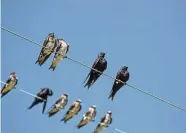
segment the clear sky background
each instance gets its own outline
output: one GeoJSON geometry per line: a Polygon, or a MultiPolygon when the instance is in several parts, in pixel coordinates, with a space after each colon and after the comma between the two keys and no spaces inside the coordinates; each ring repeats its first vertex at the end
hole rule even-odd
{"type": "MultiPolygon", "coordinates": [[[[131,77],[128,83],[132,84],[161,97],[186,108],[186,51],[186,2],[183,0],[98,0],[91,1],[83,0],[55,0],[51,1],[45,0],[2,0],[2,26],[26,36],[42,44],[44,39],[50,32],[54,32],[57,38],[63,38],[70,43],[70,49],[68,55],[74,59],[85,63],[91,66],[99,52],[103,51],[107,53],[106,58],[108,62],[108,68],[106,73],[115,77],[118,70],[124,65],[128,65],[131,77]]],[[[96,104],[98,113],[95,121],[99,121],[104,114],[110,109],[113,113],[113,122],[112,127],[116,127],[123,130],[128,133],[186,133],[186,112],[179,110],[126,86],[121,89],[117,94],[113,102],[107,99],[114,81],[103,75],[90,90],[84,89],[82,83],[90,70],[69,60],[64,60],[59,64],[54,72],[48,69],[52,60],[53,56],[41,67],[34,64],[40,52],[40,47],[8,33],[2,30],[2,80],[6,81],[9,76],[10,72],[15,71],[19,79],[17,89],[11,92],[1,100],[2,104],[2,133],[92,133],[96,126],[96,123],[91,123],[79,130],[75,128],[83,114],[91,104],[96,104]],[[49,119],[47,115],[42,115],[41,110],[42,105],[39,105],[28,111],[27,108],[33,101],[33,97],[23,93],[18,89],[24,89],[35,94],[43,87],[48,87],[54,90],[54,95],[50,97],[47,105],[47,109],[64,93],[69,93],[69,103],[65,109],[49,119]],[[83,105],[82,111],[75,117],[65,124],[59,122],[73,101],[80,97],[82,99],[83,105]]],[[[116,132],[111,127],[103,131],[103,133],[112,133],[116,132]]]]}

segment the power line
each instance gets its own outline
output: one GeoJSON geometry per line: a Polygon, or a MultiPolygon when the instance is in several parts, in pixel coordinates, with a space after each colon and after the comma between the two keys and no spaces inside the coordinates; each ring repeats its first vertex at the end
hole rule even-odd
{"type": "MultiPolygon", "coordinates": [[[[150,93],[151,92],[145,91],[139,88],[134,86],[127,83],[126,84],[126,85],[136,90],[152,97],[171,106],[186,112],[186,109],[180,106],[174,104],[164,99],[150,93]]],[[[67,56],[64,58],[66,58],[76,63],[88,68],[100,73],[105,76],[118,81],[124,83],[124,82],[111,76],[101,72],[85,64],[71,58],[67,56]]],[[[32,43],[41,47],[43,47],[41,44],[37,43],[34,41],[26,37],[21,35],[6,28],[2,27],[0,28],[12,34],[28,41],[32,43]]],[[[56,53],[58,52],[53,52],[56,53]]]]}
{"type": "MultiPolygon", "coordinates": [[[[26,94],[39,99],[45,101],[46,101],[46,100],[40,97],[38,97],[38,96],[27,91],[22,89],[19,89],[20,91],[26,94]]],[[[127,133],[117,128],[113,128],[113,130],[114,130],[121,133],[127,133]]],[[[5,85],[6,84],[8,84],[2,81],[0,81],[1,83],[5,85]]],[[[98,123],[97,121],[96,123],[98,123]]],[[[110,125],[109,127],[111,127],[110,125]]]]}

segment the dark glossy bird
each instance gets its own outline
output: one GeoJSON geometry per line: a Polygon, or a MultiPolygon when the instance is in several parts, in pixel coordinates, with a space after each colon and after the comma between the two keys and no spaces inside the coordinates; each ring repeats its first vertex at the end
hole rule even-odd
{"type": "Polygon", "coordinates": [[[47,88],[41,88],[41,90],[38,94],[37,92],[37,98],[36,96],[33,102],[30,106],[30,107],[27,108],[30,109],[34,107],[36,105],[40,103],[43,103],[43,106],[42,113],[44,113],[46,107],[48,96],[52,96],[53,95],[53,91],[51,89],[47,88]]]}
{"type": "Polygon", "coordinates": [[[129,79],[130,75],[128,71],[128,67],[126,66],[123,67],[119,70],[121,71],[118,71],[116,78],[117,79],[119,79],[114,81],[114,83],[112,89],[110,93],[109,98],[112,98],[113,101],[115,94],[119,91],[122,86],[123,88],[123,84],[124,86],[129,79]],[[120,80],[121,81],[117,81],[119,80],[120,80]]]}
{"type": "Polygon", "coordinates": [[[67,106],[68,100],[68,94],[63,94],[55,103],[52,107],[50,111],[48,113],[49,117],[53,116],[54,115],[58,112],[63,109],[65,109],[66,104],[67,106]]]}
{"type": "Polygon", "coordinates": [[[88,86],[89,89],[96,81],[107,68],[107,60],[105,58],[105,53],[103,52],[101,52],[98,56],[96,60],[94,62],[92,66],[92,68],[96,69],[97,70],[101,72],[98,72],[92,69],[90,71],[84,82],[84,84],[87,79],[88,79],[88,80],[84,87],[88,86]]]}
{"type": "Polygon", "coordinates": [[[76,115],[80,112],[82,108],[81,101],[82,100],[78,99],[77,100],[73,102],[73,103],[70,107],[65,115],[61,120],[61,121],[65,121],[63,122],[65,123],[76,115]]]}
{"type": "Polygon", "coordinates": [[[69,50],[69,44],[63,39],[57,39],[57,43],[58,41],[57,46],[55,53],[51,66],[48,68],[51,69],[54,71],[58,63],[63,59],[64,59],[64,58],[68,52],[69,50]]]}
{"type": "Polygon", "coordinates": [[[89,106],[89,110],[83,115],[83,117],[77,126],[78,130],[79,129],[84,126],[88,124],[89,122],[94,121],[94,117],[95,118],[97,113],[96,108],[95,104],[94,106],[93,104],[90,108],[89,106]]]}
{"type": "Polygon", "coordinates": [[[97,126],[94,132],[92,133],[98,133],[102,131],[103,129],[108,128],[111,123],[112,125],[112,112],[110,111],[108,111],[105,116],[101,118],[101,120],[97,126]]]}
{"type": "Polygon", "coordinates": [[[36,62],[35,61],[35,65],[37,62],[40,66],[48,59],[55,49],[57,45],[57,39],[56,41],[54,33],[49,33],[49,35],[45,38],[42,49],[41,50],[40,54],[36,62]]]}
{"type": "Polygon", "coordinates": [[[13,89],[15,88],[18,82],[18,77],[17,77],[15,72],[12,72],[11,74],[10,72],[10,76],[6,82],[6,83],[3,87],[1,91],[1,97],[5,96],[7,94],[13,89]]]}

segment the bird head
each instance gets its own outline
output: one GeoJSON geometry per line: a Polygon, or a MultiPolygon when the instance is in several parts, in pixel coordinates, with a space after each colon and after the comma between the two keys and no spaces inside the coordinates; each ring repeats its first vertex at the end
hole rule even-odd
{"type": "Polygon", "coordinates": [[[111,115],[113,113],[110,111],[106,112],[111,115]]]}
{"type": "Polygon", "coordinates": [[[15,72],[11,72],[10,75],[16,75],[16,73],[15,72]]]}
{"type": "Polygon", "coordinates": [[[50,88],[49,91],[48,95],[51,96],[53,95],[53,92],[50,88]]]}
{"type": "Polygon", "coordinates": [[[96,105],[92,105],[91,107],[95,109],[96,109],[96,105]]]}
{"type": "Polygon", "coordinates": [[[64,96],[68,97],[68,94],[65,93],[64,96]]]}
{"type": "Polygon", "coordinates": [[[100,52],[99,55],[99,57],[103,57],[104,58],[106,53],[102,52],[100,52]]]}
{"type": "Polygon", "coordinates": [[[16,77],[16,73],[15,72],[11,72],[10,75],[13,75],[11,76],[16,77]]]}
{"type": "Polygon", "coordinates": [[[80,103],[81,103],[81,100],[79,99],[75,100],[80,103]]]}
{"type": "Polygon", "coordinates": [[[124,66],[123,65],[122,70],[128,70],[128,66],[124,66]]]}
{"type": "Polygon", "coordinates": [[[52,37],[54,38],[55,37],[54,33],[49,33],[50,34],[47,36],[52,37]]]}

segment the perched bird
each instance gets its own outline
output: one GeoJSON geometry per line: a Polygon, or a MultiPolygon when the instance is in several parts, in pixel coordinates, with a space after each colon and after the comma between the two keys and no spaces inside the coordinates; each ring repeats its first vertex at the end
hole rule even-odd
{"type": "Polygon", "coordinates": [[[129,79],[130,73],[129,75],[128,68],[129,67],[125,66],[121,68],[120,71],[118,71],[116,78],[117,79],[119,79],[117,80],[116,80],[115,80],[111,91],[110,94],[109,98],[112,98],[113,101],[115,95],[117,92],[118,91],[119,91],[122,86],[126,84],[126,83],[129,79]],[[120,80],[121,81],[117,81],[119,80],[120,80]]]}
{"type": "Polygon", "coordinates": [[[56,41],[54,33],[49,33],[49,35],[45,38],[42,49],[41,50],[40,54],[36,62],[35,61],[35,65],[37,63],[41,66],[49,57],[52,53],[56,47],[57,45],[57,39],[56,41]]]}
{"type": "Polygon", "coordinates": [[[80,112],[82,107],[81,102],[80,98],[79,100],[78,98],[77,100],[73,102],[73,103],[70,107],[66,114],[65,115],[61,120],[61,121],[65,121],[63,122],[65,123],[76,115],[80,112]]]}
{"type": "Polygon", "coordinates": [[[96,115],[96,106],[95,105],[91,105],[93,106],[89,107],[89,109],[83,116],[83,117],[77,126],[78,130],[79,129],[84,126],[88,124],[90,121],[94,121],[94,119],[96,115]]]}
{"type": "Polygon", "coordinates": [[[2,97],[9,93],[13,88],[15,88],[18,82],[18,77],[17,77],[15,72],[11,72],[13,73],[10,73],[10,77],[9,78],[6,82],[6,83],[3,87],[1,91],[1,97],[2,97]]]}
{"type": "Polygon", "coordinates": [[[52,109],[48,112],[49,116],[50,117],[54,115],[62,109],[64,109],[68,102],[68,94],[65,94],[61,96],[55,103],[52,107],[52,109]]]}
{"type": "Polygon", "coordinates": [[[37,98],[36,96],[33,102],[30,106],[30,107],[27,108],[30,109],[34,107],[36,105],[40,103],[43,103],[43,106],[42,113],[44,113],[46,107],[47,101],[48,96],[52,96],[53,95],[53,91],[51,89],[47,88],[41,88],[41,90],[38,94],[37,92],[37,98]]]}
{"type": "Polygon", "coordinates": [[[94,132],[92,133],[99,133],[100,132],[105,128],[109,127],[110,124],[112,124],[112,112],[110,111],[108,111],[105,116],[101,118],[101,120],[97,126],[94,132]]]}
{"type": "Polygon", "coordinates": [[[48,68],[51,69],[54,71],[57,65],[60,61],[60,60],[64,59],[64,58],[68,52],[69,50],[69,44],[63,39],[57,39],[58,45],[56,49],[52,64],[50,64],[52,65],[48,68]]]}
{"type": "Polygon", "coordinates": [[[88,86],[88,88],[90,88],[100,76],[107,68],[107,62],[105,58],[103,57],[105,57],[105,53],[103,52],[99,53],[99,54],[96,60],[95,59],[93,66],[92,64],[92,68],[96,69],[97,70],[101,72],[98,72],[92,69],[90,71],[84,82],[88,79],[88,80],[84,87],[88,86]]]}

